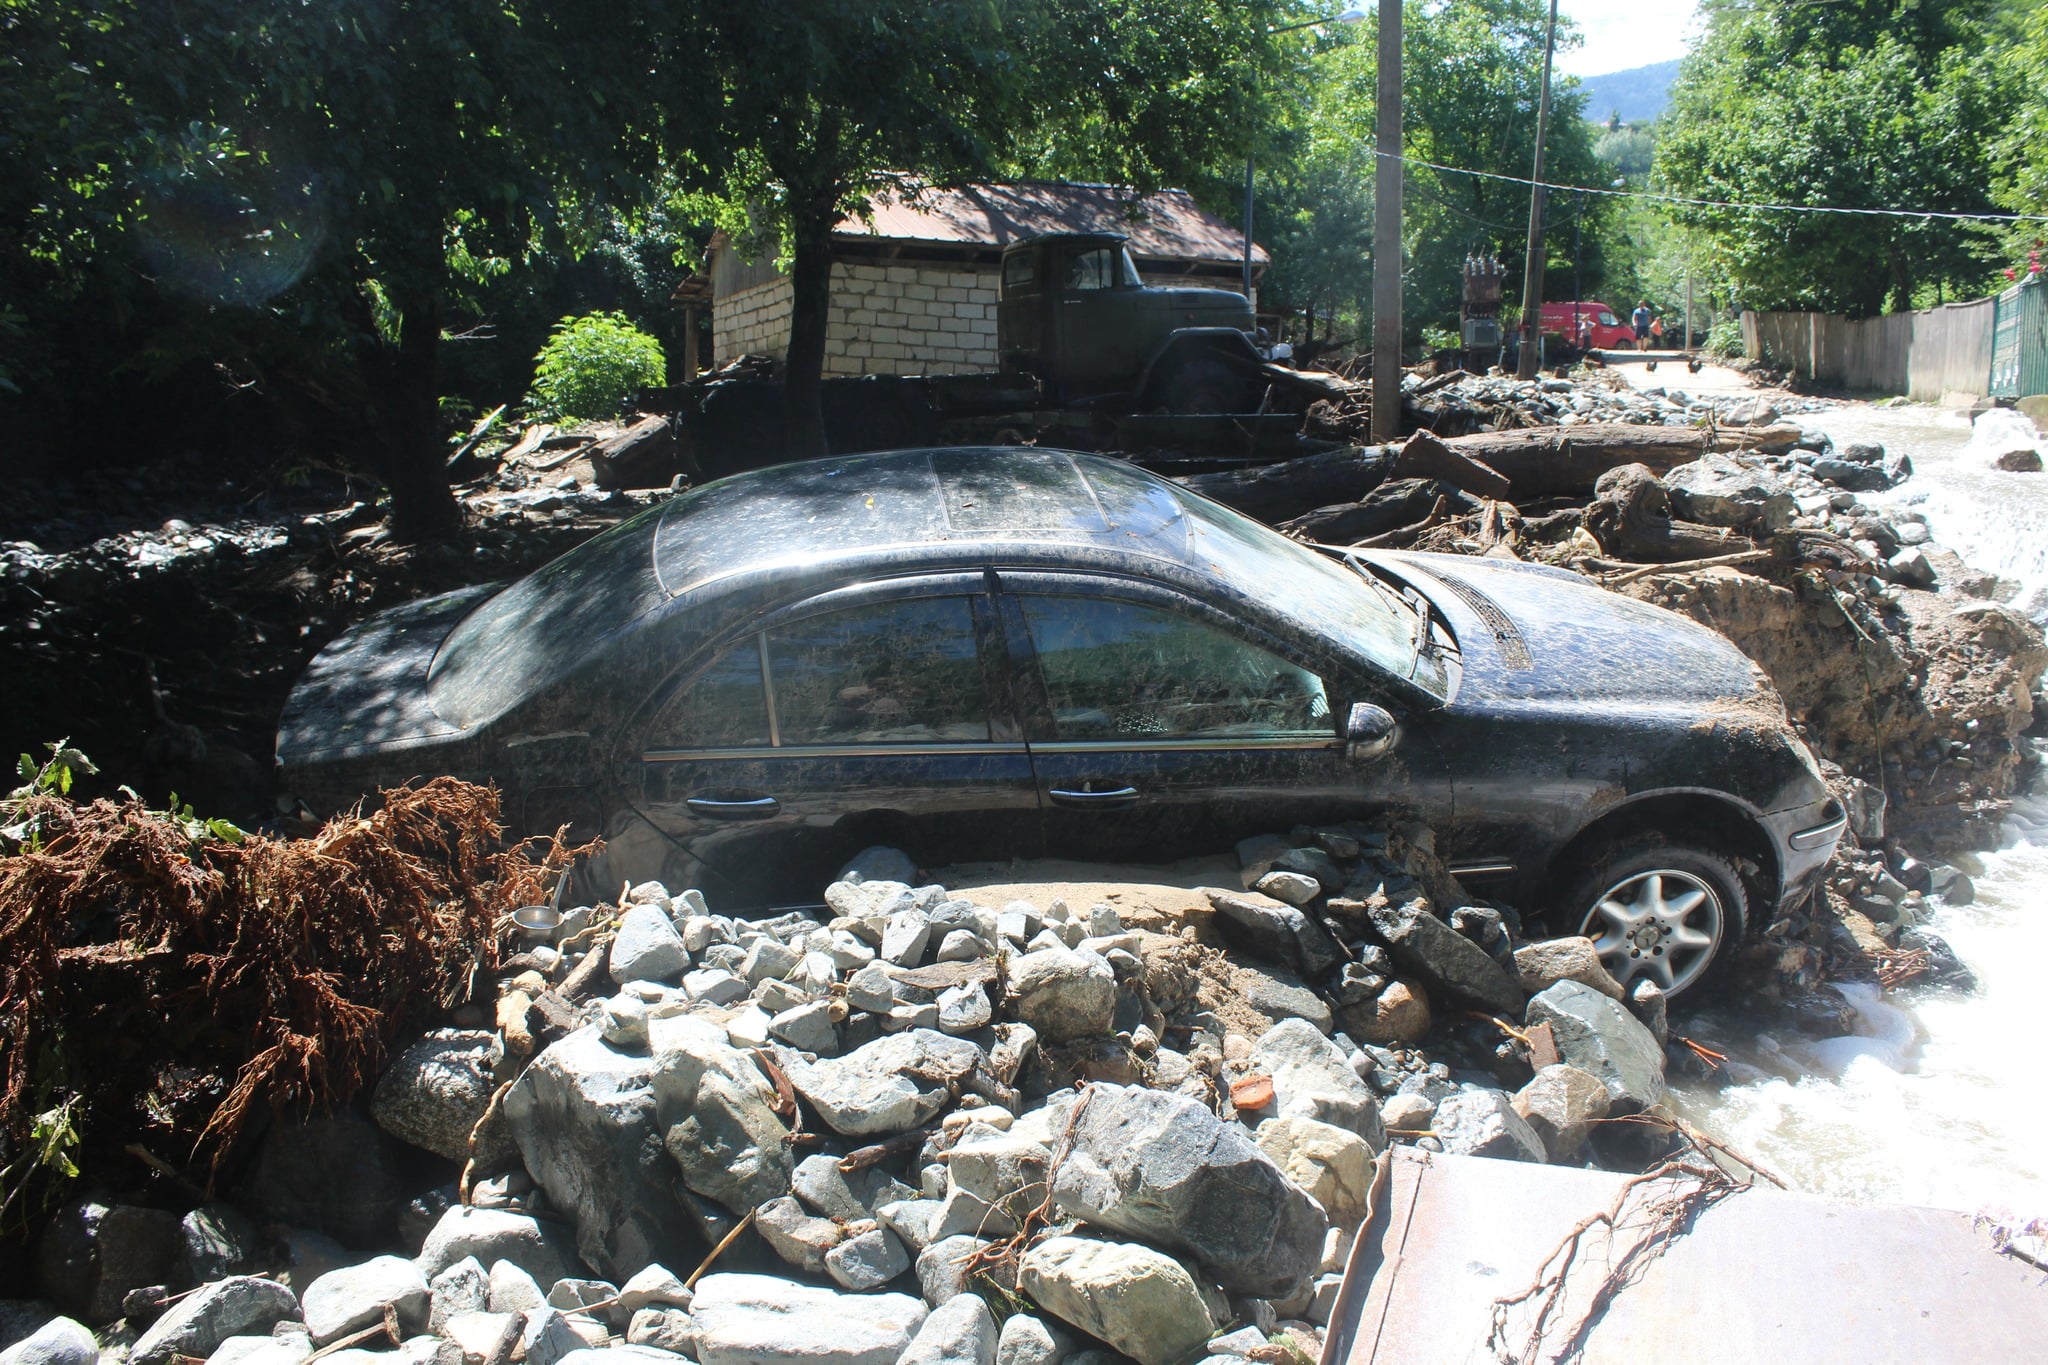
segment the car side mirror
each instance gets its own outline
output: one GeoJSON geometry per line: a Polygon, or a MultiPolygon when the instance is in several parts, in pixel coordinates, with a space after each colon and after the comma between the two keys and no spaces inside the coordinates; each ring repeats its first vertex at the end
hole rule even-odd
{"type": "Polygon", "coordinates": [[[1370,761],[1383,757],[1395,747],[1399,733],[1398,720],[1381,706],[1359,701],[1350,707],[1346,723],[1346,757],[1353,761],[1370,761]]]}

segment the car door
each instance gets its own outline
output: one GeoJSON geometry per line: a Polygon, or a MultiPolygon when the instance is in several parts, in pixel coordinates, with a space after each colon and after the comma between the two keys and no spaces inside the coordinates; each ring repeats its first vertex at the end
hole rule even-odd
{"type": "Polygon", "coordinates": [[[1133,383],[1144,358],[1137,353],[1142,333],[1133,311],[1136,281],[1122,279],[1122,247],[1104,245],[1070,256],[1058,307],[1062,358],[1062,380],[1067,398],[1092,397],[1133,383]]]}
{"type": "Polygon", "coordinates": [[[817,902],[837,867],[861,848],[878,842],[900,847],[923,864],[1035,853],[1037,793],[1015,709],[996,616],[985,580],[963,574],[869,584],[812,598],[707,651],[655,710],[640,747],[640,809],[649,821],[712,870],[731,904],[817,902]]]}
{"type": "Polygon", "coordinates": [[[1004,575],[1005,630],[1020,670],[1020,690],[1049,856],[1150,863],[1224,851],[1247,834],[1367,818],[1417,801],[1407,765],[1397,759],[1355,760],[1347,757],[1338,719],[1361,689],[1334,668],[1194,599],[1149,585],[1077,575],[1004,575]]]}

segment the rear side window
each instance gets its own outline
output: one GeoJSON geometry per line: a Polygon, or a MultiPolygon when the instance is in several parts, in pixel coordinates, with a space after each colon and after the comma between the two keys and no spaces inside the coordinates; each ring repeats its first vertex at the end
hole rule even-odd
{"type": "Polygon", "coordinates": [[[1206,623],[1147,606],[1111,600],[1031,594],[1019,599],[1054,715],[1055,740],[1122,740],[1154,738],[1330,738],[1333,732],[1325,686],[1315,674],[1206,623]]]}
{"type": "Polygon", "coordinates": [[[1033,292],[1036,284],[1035,256],[1026,251],[1009,256],[1004,260],[1002,270],[1002,284],[1004,295],[1033,292]]]}
{"type": "Polygon", "coordinates": [[[984,742],[990,740],[990,713],[969,601],[961,597],[933,597],[877,603],[808,617],[744,639],[727,649],[663,707],[648,740],[654,750],[984,742]]]}

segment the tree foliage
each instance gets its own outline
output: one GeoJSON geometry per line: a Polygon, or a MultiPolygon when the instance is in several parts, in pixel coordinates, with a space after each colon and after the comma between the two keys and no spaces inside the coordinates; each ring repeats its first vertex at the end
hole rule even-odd
{"type": "MultiPolygon", "coordinates": [[[[1734,203],[1918,210],[1966,214],[1994,212],[1990,147],[2013,108],[2009,88],[1981,58],[1991,0],[1934,5],[1914,0],[1852,0],[1826,5],[1758,0],[1714,4],[1702,45],[1682,66],[1656,160],[1660,182],[1681,196],[1734,203]]],[[[1970,291],[1986,279],[1985,230],[1953,220],[1679,206],[1675,218],[1707,233],[1727,274],[1750,306],[1808,308],[1860,316],[1913,307],[1931,289],[1970,291]]]]}

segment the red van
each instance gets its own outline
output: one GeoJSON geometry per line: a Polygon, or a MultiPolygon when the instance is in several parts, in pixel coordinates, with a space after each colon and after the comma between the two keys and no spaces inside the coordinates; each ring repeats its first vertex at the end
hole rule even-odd
{"type": "Polygon", "coordinates": [[[1635,340],[1632,327],[1624,315],[1619,315],[1607,305],[1598,301],[1546,302],[1542,304],[1540,317],[1542,332],[1576,346],[1581,330],[1581,319],[1590,335],[1590,346],[1594,348],[1633,347],[1635,340]]]}

